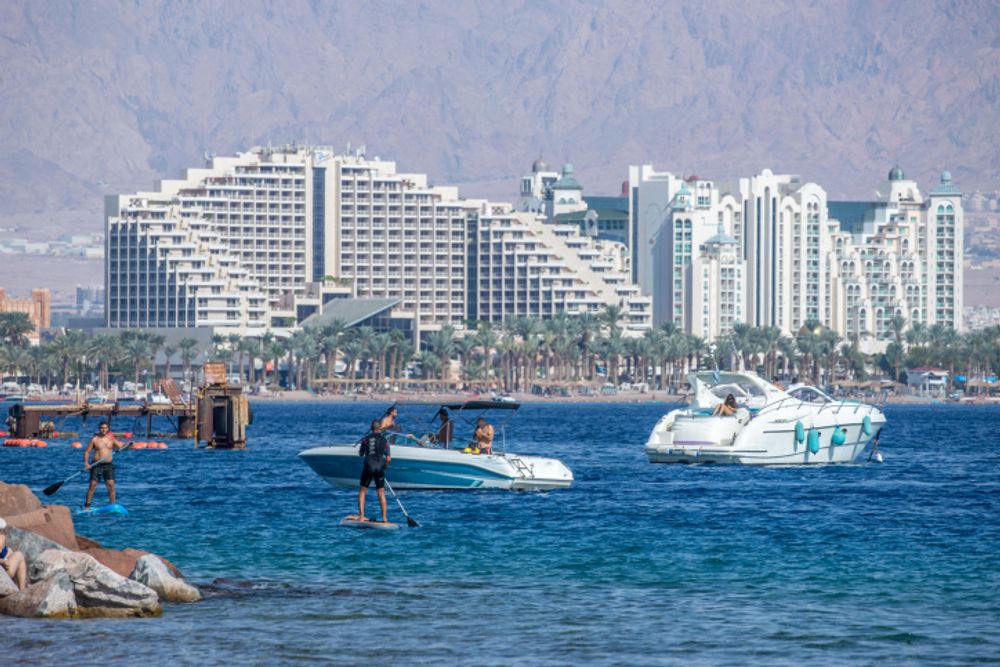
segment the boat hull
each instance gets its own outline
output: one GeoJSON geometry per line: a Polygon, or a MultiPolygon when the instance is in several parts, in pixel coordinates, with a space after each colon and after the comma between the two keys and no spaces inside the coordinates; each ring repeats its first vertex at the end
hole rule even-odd
{"type": "MultiPolygon", "coordinates": [[[[851,463],[859,459],[875,435],[886,422],[880,410],[869,406],[861,406],[848,417],[847,411],[797,415],[778,422],[760,423],[753,419],[733,437],[713,440],[715,433],[728,430],[714,427],[703,429],[707,435],[702,442],[695,442],[689,436],[678,442],[673,439],[673,425],[669,415],[658,423],[646,444],[646,453],[650,463],[727,464],[754,465],[790,465],[851,463]],[[808,438],[800,441],[796,438],[796,422],[803,423],[803,433],[815,432],[816,452],[809,448],[808,438]],[[866,433],[862,421],[866,415],[870,421],[870,434],[866,433]],[[834,437],[836,431],[843,433],[843,441],[838,445],[834,437]]],[[[734,419],[730,418],[706,418],[711,419],[734,419]]]]}
{"type": "MultiPolygon", "coordinates": [[[[505,454],[479,455],[453,450],[397,445],[392,446],[391,463],[387,469],[386,478],[395,489],[467,489],[545,490],[570,487],[573,480],[572,472],[561,462],[551,458],[505,454]]],[[[312,448],[299,453],[299,457],[332,486],[358,488],[363,460],[359,455],[355,444],[312,448]]]]}

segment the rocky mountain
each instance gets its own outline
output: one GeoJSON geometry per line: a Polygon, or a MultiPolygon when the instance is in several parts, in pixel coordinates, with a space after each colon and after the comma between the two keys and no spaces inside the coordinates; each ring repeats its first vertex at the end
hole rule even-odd
{"type": "Polygon", "coordinates": [[[571,0],[438,2],[204,1],[10,0],[0,5],[0,126],[0,221],[63,210],[80,212],[79,228],[100,229],[101,194],[142,189],[200,163],[206,150],[224,155],[262,142],[365,143],[369,154],[395,158],[405,169],[428,172],[438,183],[458,183],[467,196],[515,197],[517,178],[540,153],[553,165],[570,160],[589,193],[616,193],[630,163],[653,162],[658,168],[728,177],[768,167],[818,181],[834,196],[870,197],[894,161],[928,186],[947,168],[963,190],[996,189],[1000,168],[1000,4],[987,0],[874,3],[867,0],[667,3],[657,0],[600,3],[571,0]]]}

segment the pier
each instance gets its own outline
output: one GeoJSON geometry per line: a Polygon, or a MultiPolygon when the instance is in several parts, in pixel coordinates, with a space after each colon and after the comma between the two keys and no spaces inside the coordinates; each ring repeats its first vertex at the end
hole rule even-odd
{"type": "MultiPolygon", "coordinates": [[[[242,393],[242,386],[226,384],[224,365],[206,364],[204,369],[205,383],[188,402],[184,400],[173,380],[160,380],[160,387],[171,403],[74,402],[59,404],[33,404],[16,403],[9,407],[6,420],[12,437],[27,439],[45,437],[51,434],[54,421],[69,418],[87,419],[91,417],[108,420],[114,432],[116,419],[131,419],[133,424],[145,418],[146,436],[152,436],[153,419],[157,417],[170,419],[178,439],[193,439],[196,445],[202,441],[209,447],[233,449],[245,448],[247,438],[246,429],[253,419],[248,400],[242,393]]],[[[118,431],[135,430],[118,427],[118,431]]]]}

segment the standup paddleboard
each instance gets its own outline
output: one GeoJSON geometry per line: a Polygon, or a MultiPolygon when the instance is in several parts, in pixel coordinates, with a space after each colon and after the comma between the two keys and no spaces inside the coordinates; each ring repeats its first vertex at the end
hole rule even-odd
{"type": "Polygon", "coordinates": [[[367,520],[362,520],[356,515],[349,515],[341,521],[340,526],[353,528],[364,529],[389,530],[395,530],[401,528],[400,524],[389,522],[383,522],[367,520]]]}
{"type": "Polygon", "coordinates": [[[98,507],[92,507],[88,509],[79,509],[73,512],[75,516],[91,516],[106,515],[127,516],[129,511],[121,504],[116,503],[98,507]]]}

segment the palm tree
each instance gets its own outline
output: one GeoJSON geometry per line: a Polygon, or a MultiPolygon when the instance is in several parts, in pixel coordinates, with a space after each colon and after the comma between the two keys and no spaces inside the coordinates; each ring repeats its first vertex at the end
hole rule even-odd
{"type": "Polygon", "coordinates": [[[321,353],[325,355],[326,371],[326,377],[328,384],[332,379],[335,372],[338,348],[342,341],[345,332],[347,328],[345,323],[339,319],[334,319],[321,328],[319,334],[319,340],[321,353]]]}
{"type": "Polygon", "coordinates": [[[498,335],[489,322],[481,322],[476,333],[475,339],[483,351],[483,380],[488,386],[490,382],[490,371],[492,359],[492,352],[498,341],[498,335]]]}
{"type": "Polygon", "coordinates": [[[109,368],[123,353],[121,342],[118,337],[106,334],[93,336],[89,343],[89,355],[98,361],[98,387],[102,390],[106,390],[109,386],[109,368]]]}
{"type": "Polygon", "coordinates": [[[384,379],[386,375],[385,370],[387,353],[392,344],[392,341],[388,334],[374,334],[369,341],[368,346],[375,364],[374,373],[374,378],[377,383],[381,383],[384,379]]]}
{"type": "Polygon", "coordinates": [[[0,343],[4,343],[16,347],[25,347],[28,343],[28,335],[35,331],[35,326],[26,313],[16,312],[8,312],[4,313],[0,313],[0,343]]]}
{"type": "Polygon", "coordinates": [[[172,363],[172,359],[177,350],[176,346],[164,345],[163,352],[165,356],[164,373],[164,378],[168,379],[170,378],[172,363]]]}
{"type": "Polygon", "coordinates": [[[357,362],[361,357],[365,347],[358,340],[351,340],[342,346],[341,352],[342,352],[346,366],[345,375],[345,379],[348,379],[347,388],[349,390],[353,388],[353,382],[356,377],[355,367],[357,362]]]}
{"type": "Polygon", "coordinates": [[[247,357],[248,361],[247,380],[249,384],[255,384],[256,380],[255,373],[255,362],[259,347],[259,342],[257,338],[251,337],[247,337],[240,340],[238,344],[239,358],[239,369],[241,382],[243,377],[243,361],[244,353],[247,357]]]}
{"type": "Polygon", "coordinates": [[[150,358],[150,346],[146,336],[143,332],[129,331],[125,331],[120,335],[121,345],[124,352],[124,356],[134,368],[134,382],[138,386],[139,382],[140,370],[147,366],[150,358]]]}
{"type": "Polygon", "coordinates": [[[198,354],[197,346],[198,342],[195,338],[189,337],[184,337],[177,342],[177,346],[180,351],[183,368],[183,373],[185,381],[190,382],[190,372],[192,363],[198,354]]]}

